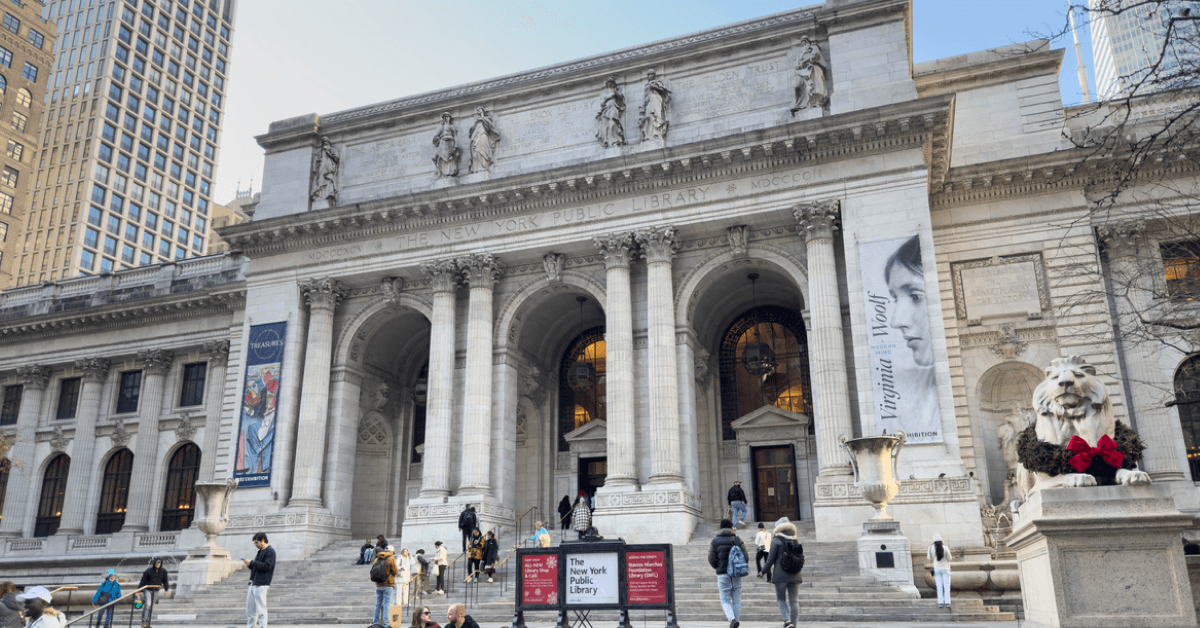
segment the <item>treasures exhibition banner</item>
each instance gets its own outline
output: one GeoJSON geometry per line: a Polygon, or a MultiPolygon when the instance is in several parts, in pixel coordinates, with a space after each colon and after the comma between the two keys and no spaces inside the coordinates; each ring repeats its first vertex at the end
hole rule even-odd
{"type": "Polygon", "coordinates": [[[869,337],[870,362],[878,428],[891,434],[903,429],[909,443],[929,443],[942,441],[929,316],[919,236],[859,243],[869,337]]]}
{"type": "Polygon", "coordinates": [[[239,480],[239,486],[247,488],[269,486],[272,463],[276,413],[287,322],[251,326],[248,348],[241,415],[238,440],[237,459],[234,476],[239,480]]]}

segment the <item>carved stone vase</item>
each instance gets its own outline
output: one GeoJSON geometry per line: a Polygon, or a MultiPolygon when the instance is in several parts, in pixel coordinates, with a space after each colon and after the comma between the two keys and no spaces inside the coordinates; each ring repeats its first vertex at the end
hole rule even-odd
{"type": "Polygon", "coordinates": [[[205,547],[217,548],[215,538],[225,530],[229,522],[228,511],[231,495],[237,489],[238,483],[236,479],[231,478],[226,481],[199,482],[195,484],[203,514],[196,521],[196,525],[206,536],[205,547]]]}
{"type": "Polygon", "coordinates": [[[842,438],[841,442],[850,457],[855,476],[855,484],[863,496],[878,511],[872,520],[891,519],[886,510],[887,503],[896,496],[899,490],[896,469],[896,460],[906,440],[904,432],[897,432],[898,436],[874,436],[851,439],[842,438]]]}

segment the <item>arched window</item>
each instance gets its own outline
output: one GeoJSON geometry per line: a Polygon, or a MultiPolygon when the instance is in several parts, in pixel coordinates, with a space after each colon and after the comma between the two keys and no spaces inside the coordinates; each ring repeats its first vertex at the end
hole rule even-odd
{"type": "Polygon", "coordinates": [[[200,449],[193,443],[188,443],[178,449],[170,459],[160,527],[160,531],[170,531],[181,530],[189,526],[194,516],[195,494],[195,484],[197,480],[201,456],[200,449]]]}
{"type": "Polygon", "coordinates": [[[27,108],[32,105],[32,96],[28,89],[20,88],[17,93],[16,100],[19,105],[27,108]]]}
{"type": "Polygon", "coordinates": [[[1180,419],[1188,461],[1193,481],[1200,481],[1200,355],[1195,355],[1186,359],[1177,369],[1174,382],[1175,392],[1175,401],[1180,419]]]}
{"type": "Polygon", "coordinates": [[[121,449],[111,456],[105,468],[102,484],[102,492],[95,533],[100,534],[110,534],[120,531],[125,519],[133,460],[133,454],[127,449],[121,449]]]}
{"type": "Polygon", "coordinates": [[[605,398],[606,392],[604,327],[595,327],[580,334],[571,344],[563,357],[560,367],[559,451],[566,451],[568,447],[564,435],[593,420],[605,418],[605,398]],[[578,373],[572,371],[577,362],[590,366],[591,370],[584,368],[578,373]]]}
{"type": "Polygon", "coordinates": [[[720,366],[723,440],[736,440],[736,434],[731,425],[737,419],[765,405],[773,405],[792,412],[807,414],[812,412],[805,329],[803,320],[797,313],[781,307],[763,306],[746,313],[734,322],[724,335],[720,353],[720,366]],[[764,344],[770,347],[773,357],[765,372],[758,374],[751,373],[743,363],[744,351],[749,344],[764,344]]]}
{"type": "Polygon", "coordinates": [[[70,467],[70,458],[64,454],[59,454],[46,466],[35,524],[34,537],[47,537],[56,533],[59,526],[70,467]]]}

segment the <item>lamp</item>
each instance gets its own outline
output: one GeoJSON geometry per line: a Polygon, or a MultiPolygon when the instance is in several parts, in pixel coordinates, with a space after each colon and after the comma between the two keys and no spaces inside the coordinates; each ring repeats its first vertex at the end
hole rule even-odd
{"type": "MultiPolygon", "coordinates": [[[[586,356],[580,356],[581,359],[577,360],[567,368],[566,376],[567,382],[571,389],[577,393],[585,392],[591,389],[595,382],[596,370],[592,364],[581,358],[586,356]]],[[[579,302],[580,312],[580,335],[583,331],[583,305],[588,299],[584,296],[579,296],[575,299],[579,302]]]]}
{"type": "Polygon", "coordinates": [[[752,282],[753,305],[753,328],[754,342],[748,342],[742,352],[742,364],[748,373],[759,376],[772,372],[775,367],[775,354],[770,344],[762,342],[759,336],[758,327],[761,322],[758,315],[756,293],[756,281],[760,276],[756,273],[750,273],[747,278],[752,282]]]}

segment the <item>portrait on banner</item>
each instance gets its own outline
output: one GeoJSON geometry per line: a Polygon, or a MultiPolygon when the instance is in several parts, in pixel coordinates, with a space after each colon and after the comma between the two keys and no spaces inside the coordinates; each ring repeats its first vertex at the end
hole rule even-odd
{"type": "Polygon", "coordinates": [[[235,475],[242,487],[269,486],[276,430],[276,418],[286,323],[252,326],[241,406],[235,468],[235,475]]]}

